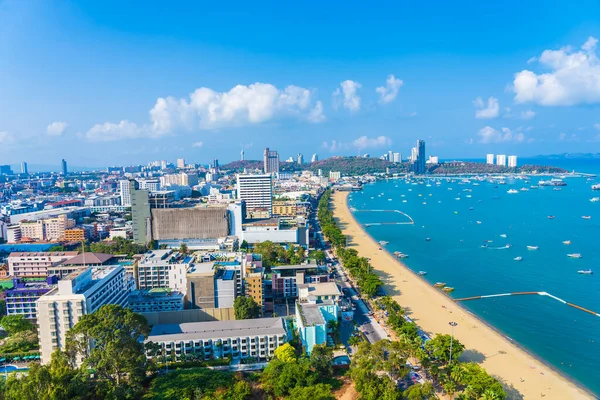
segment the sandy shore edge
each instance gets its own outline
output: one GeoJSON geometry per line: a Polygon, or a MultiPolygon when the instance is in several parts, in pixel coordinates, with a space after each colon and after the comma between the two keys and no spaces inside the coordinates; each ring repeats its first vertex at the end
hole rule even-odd
{"type": "Polygon", "coordinates": [[[334,215],[343,233],[348,236],[348,245],[358,251],[361,256],[370,258],[373,268],[382,278],[385,283],[386,292],[393,296],[401,306],[408,309],[410,317],[427,333],[450,333],[449,321],[458,322],[453,334],[467,347],[465,358],[478,362],[491,374],[503,381],[508,388],[509,398],[514,399],[542,398],[547,399],[595,399],[593,395],[510,341],[506,337],[454,302],[447,296],[419,277],[406,266],[386,251],[379,250],[380,245],[371,237],[355,219],[347,204],[349,192],[337,192],[332,196],[334,215]]]}

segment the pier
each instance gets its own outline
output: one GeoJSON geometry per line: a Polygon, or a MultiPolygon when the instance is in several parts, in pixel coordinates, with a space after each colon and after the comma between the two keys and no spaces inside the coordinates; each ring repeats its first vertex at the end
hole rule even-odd
{"type": "Polygon", "coordinates": [[[452,300],[456,302],[476,300],[488,298],[501,297],[509,296],[532,295],[539,295],[549,297],[561,303],[593,315],[600,317],[600,313],[598,313],[580,306],[566,301],[553,295],[546,292],[514,292],[512,293],[507,293],[487,295],[475,296],[456,299],[452,300]]]}

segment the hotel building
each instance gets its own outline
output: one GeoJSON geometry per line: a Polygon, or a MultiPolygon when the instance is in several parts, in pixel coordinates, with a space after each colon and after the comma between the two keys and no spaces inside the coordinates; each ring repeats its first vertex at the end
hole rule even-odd
{"type": "Polygon", "coordinates": [[[9,275],[16,278],[23,277],[44,277],[48,276],[48,269],[56,266],[78,255],[77,251],[73,251],[69,252],[16,252],[10,253],[7,259],[9,268],[9,275]]]}
{"type": "Polygon", "coordinates": [[[272,215],[272,199],[273,195],[272,178],[271,174],[239,174],[237,177],[237,199],[245,201],[247,215],[256,212],[264,212],[268,217],[272,215]]]}
{"type": "Polygon", "coordinates": [[[496,158],[496,165],[501,166],[506,166],[507,161],[506,160],[506,155],[497,155],[496,158]]]}

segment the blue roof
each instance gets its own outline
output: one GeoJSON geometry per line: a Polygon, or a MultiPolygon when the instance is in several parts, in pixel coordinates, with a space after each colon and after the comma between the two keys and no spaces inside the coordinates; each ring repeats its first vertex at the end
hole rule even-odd
{"type": "Polygon", "coordinates": [[[217,261],[216,260],[215,265],[230,266],[236,266],[241,264],[237,261],[217,261]]]}
{"type": "Polygon", "coordinates": [[[222,279],[225,280],[233,280],[235,273],[235,271],[231,270],[226,270],[223,275],[222,279]]]}

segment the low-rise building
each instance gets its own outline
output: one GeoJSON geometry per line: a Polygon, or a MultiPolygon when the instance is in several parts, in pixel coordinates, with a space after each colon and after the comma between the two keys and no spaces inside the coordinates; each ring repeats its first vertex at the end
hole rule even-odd
{"type": "Polygon", "coordinates": [[[134,269],[134,275],[136,282],[136,287],[140,290],[148,290],[158,288],[168,288],[172,290],[184,292],[186,287],[186,274],[187,270],[191,264],[193,257],[181,254],[169,249],[167,250],[153,250],[145,253],[138,263],[136,269],[134,269]]]}
{"type": "Polygon", "coordinates": [[[90,267],[95,267],[113,265],[117,265],[117,260],[115,256],[111,254],[88,252],[86,253],[79,254],[74,257],[59,264],[48,268],[48,275],[56,276],[60,279],[77,271],[86,269],[90,267]]]}
{"type": "Polygon", "coordinates": [[[66,229],[64,232],[64,240],[68,242],[82,242],[88,239],[88,235],[86,230],[82,228],[74,228],[70,229],[66,229]]]}
{"type": "Polygon", "coordinates": [[[183,310],[183,301],[184,295],[183,293],[166,289],[153,289],[149,291],[135,291],[130,294],[128,307],[137,313],[176,311],[183,310]]]}
{"type": "Polygon", "coordinates": [[[298,284],[325,282],[329,282],[329,274],[326,267],[315,264],[306,264],[304,265],[289,265],[272,267],[272,292],[274,298],[298,298],[298,284]]]}
{"type": "Polygon", "coordinates": [[[5,290],[6,311],[6,315],[22,315],[24,318],[35,321],[37,320],[36,307],[36,301],[43,295],[50,291],[58,281],[57,277],[53,276],[48,276],[46,280],[26,281],[20,278],[13,278],[13,288],[5,290]]]}
{"type": "Polygon", "coordinates": [[[185,307],[189,309],[202,308],[228,308],[232,307],[236,297],[243,294],[242,268],[240,262],[236,261],[215,261],[193,264],[189,269],[186,275],[187,285],[185,301],[185,307]]]}
{"type": "Polygon", "coordinates": [[[187,356],[195,356],[206,360],[230,357],[234,359],[255,358],[262,360],[266,360],[274,356],[274,350],[288,341],[284,320],[280,318],[261,318],[239,321],[195,322],[190,323],[155,325],[146,341],[156,345],[157,349],[147,351],[147,358],[173,356],[177,359],[183,359],[187,356]]]}
{"type": "Polygon", "coordinates": [[[48,268],[54,267],[78,255],[78,252],[74,251],[68,252],[16,252],[10,253],[7,259],[9,267],[9,275],[13,277],[44,277],[48,276],[48,268]]]}
{"type": "Polygon", "coordinates": [[[262,265],[262,261],[259,255],[251,254],[246,254],[244,257],[244,281],[245,279],[244,287],[246,295],[252,297],[257,304],[263,309],[265,296],[265,278],[264,280],[265,271],[262,265]]]}

